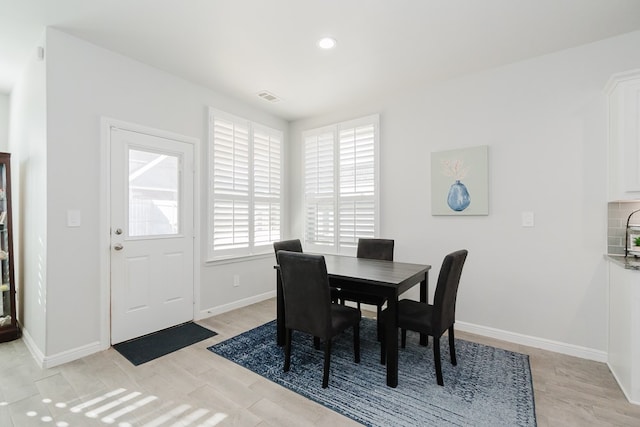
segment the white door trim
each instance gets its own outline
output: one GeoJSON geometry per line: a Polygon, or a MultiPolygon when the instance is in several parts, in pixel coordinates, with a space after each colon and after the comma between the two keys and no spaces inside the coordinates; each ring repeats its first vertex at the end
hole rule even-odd
{"type": "Polygon", "coordinates": [[[110,263],[111,244],[110,227],[111,222],[110,213],[110,176],[111,128],[115,128],[142,133],[163,138],[171,139],[193,145],[194,161],[193,167],[194,171],[194,204],[193,208],[194,222],[194,292],[193,319],[198,318],[200,302],[200,261],[201,257],[200,184],[201,156],[199,139],[137,124],[101,116],[100,178],[99,217],[100,271],[100,346],[103,350],[110,347],[110,263]]]}

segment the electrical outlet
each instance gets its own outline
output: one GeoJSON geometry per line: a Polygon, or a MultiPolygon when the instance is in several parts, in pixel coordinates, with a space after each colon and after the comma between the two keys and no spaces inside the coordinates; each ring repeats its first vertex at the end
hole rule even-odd
{"type": "Polygon", "coordinates": [[[233,285],[234,287],[238,287],[240,284],[240,279],[238,274],[235,274],[233,277],[233,285]]]}

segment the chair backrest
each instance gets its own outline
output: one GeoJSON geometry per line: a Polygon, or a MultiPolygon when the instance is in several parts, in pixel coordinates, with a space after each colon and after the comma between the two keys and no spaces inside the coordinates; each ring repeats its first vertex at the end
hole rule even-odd
{"type": "Polygon", "coordinates": [[[358,240],[357,253],[357,257],[360,258],[375,259],[382,260],[393,261],[394,247],[394,240],[390,239],[361,238],[358,240]]]}
{"type": "Polygon", "coordinates": [[[434,297],[432,326],[433,324],[434,333],[442,333],[455,323],[455,309],[458,287],[462,271],[468,252],[467,250],[460,250],[449,254],[444,258],[440,272],[434,297]]]}
{"type": "Polygon", "coordinates": [[[279,266],[282,279],[285,314],[285,327],[306,332],[321,338],[325,338],[329,336],[331,317],[331,304],[329,284],[325,260],[323,256],[286,251],[279,251],[279,266]]]}
{"type": "Polygon", "coordinates": [[[285,251],[297,252],[302,253],[303,251],[300,239],[293,239],[291,240],[287,240],[275,242],[273,244],[274,250],[276,257],[276,261],[279,265],[278,251],[284,250],[285,251]]]}

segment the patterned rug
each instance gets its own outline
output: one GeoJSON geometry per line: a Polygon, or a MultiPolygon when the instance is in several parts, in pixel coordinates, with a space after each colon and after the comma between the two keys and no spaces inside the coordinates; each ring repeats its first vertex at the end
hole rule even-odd
{"type": "Polygon", "coordinates": [[[428,347],[419,347],[417,334],[407,332],[407,347],[399,350],[399,379],[397,388],[386,387],[386,368],[379,363],[380,351],[376,336],[376,322],[370,319],[363,319],[361,323],[361,364],[353,363],[352,335],[350,330],[336,338],[332,347],[331,370],[328,389],[321,389],[323,352],[314,349],[311,337],[294,331],[293,338],[291,369],[288,373],[283,372],[284,350],[276,345],[276,333],[275,320],[213,346],[208,349],[287,388],[367,426],[536,426],[536,420],[529,356],[462,340],[456,340],[457,366],[451,366],[447,338],[441,339],[441,350],[444,387],[437,386],[433,360],[432,339],[428,347]]]}

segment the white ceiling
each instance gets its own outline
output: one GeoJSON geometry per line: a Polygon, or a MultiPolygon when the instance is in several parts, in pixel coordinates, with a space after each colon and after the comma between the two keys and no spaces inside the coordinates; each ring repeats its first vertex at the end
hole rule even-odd
{"type": "Polygon", "coordinates": [[[45,26],[51,26],[263,109],[288,120],[293,120],[328,113],[333,109],[382,99],[392,92],[409,91],[413,87],[561,50],[640,29],[640,0],[0,0],[0,92],[9,93],[29,55],[35,55],[35,45],[45,26]],[[338,40],[337,47],[331,51],[320,51],[316,46],[317,39],[329,34],[338,40]],[[283,99],[271,104],[255,95],[265,89],[283,99]]]}

